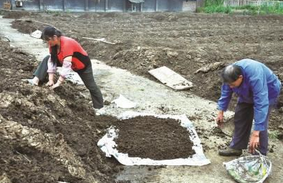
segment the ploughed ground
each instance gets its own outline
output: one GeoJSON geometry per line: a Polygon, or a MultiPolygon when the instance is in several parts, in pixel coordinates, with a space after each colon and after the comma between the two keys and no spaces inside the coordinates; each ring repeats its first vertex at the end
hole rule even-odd
{"type": "MultiPolygon", "coordinates": [[[[35,57],[10,46],[5,38],[1,38],[0,45],[0,67],[1,71],[0,80],[0,118],[0,175],[3,180],[6,176],[13,182],[54,182],[58,181],[73,182],[115,182],[115,175],[124,168],[114,158],[106,158],[96,144],[110,126],[117,125],[121,131],[117,140],[118,149],[133,156],[148,157],[155,159],[168,159],[182,157],[187,157],[194,153],[191,148],[191,143],[185,129],[180,127],[177,121],[170,119],[157,119],[149,117],[141,117],[120,121],[114,117],[108,116],[96,116],[89,99],[81,94],[86,88],[66,82],[63,86],[52,91],[44,85],[38,86],[31,86],[21,79],[30,78],[38,63],[35,57]]],[[[283,31],[282,33],[283,17],[279,16],[212,15],[183,13],[85,13],[81,14],[61,13],[39,13],[23,12],[4,12],[4,18],[14,18],[13,27],[24,33],[31,33],[37,29],[41,30],[46,25],[52,25],[59,28],[64,34],[78,40],[87,51],[91,58],[95,58],[103,61],[109,65],[119,67],[154,80],[156,80],[148,74],[148,70],[165,65],[194,83],[194,88],[185,92],[192,93],[216,102],[220,94],[221,82],[219,78],[219,72],[226,65],[242,58],[250,58],[258,60],[266,64],[283,80],[282,49],[283,31]],[[105,38],[114,44],[106,44],[92,39],[95,38],[105,38]]],[[[270,131],[275,137],[282,141],[283,133],[282,121],[283,117],[282,98],[280,98],[277,111],[272,113],[270,121],[270,131]]],[[[196,127],[201,138],[207,138],[211,135],[204,130],[196,127]]],[[[193,121],[198,117],[189,117],[193,121]]],[[[214,136],[222,136],[215,132],[214,136]]]]}

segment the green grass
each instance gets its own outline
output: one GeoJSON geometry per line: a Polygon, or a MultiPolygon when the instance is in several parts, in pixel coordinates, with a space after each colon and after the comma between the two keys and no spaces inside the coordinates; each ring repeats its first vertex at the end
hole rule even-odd
{"type": "Polygon", "coordinates": [[[212,13],[225,13],[227,14],[235,12],[241,10],[242,13],[243,11],[243,14],[283,14],[283,3],[270,1],[260,6],[251,5],[237,6],[233,7],[229,6],[224,6],[224,1],[226,0],[206,0],[205,2],[205,6],[197,9],[197,12],[212,13]]]}
{"type": "Polygon", "coordinates": [[[276,130],[272,131],[268,131],[268,135],[270,139],[278,139],[279,132],[276,130]]]}
{"type": "Polygon", "coordinates": [[[203,12],[208,13],[225,13],[227,14],[232,12],[232,8],[230,7],[226,7],[222,5],[223,6],[211,6],[205,7],[203,8],[203,12]]]}
{"type": "Polygon", "coordinates": [[[219,6],[223,5],[225,0],[205,0],[205,7],[212,6],[219,6]]]}

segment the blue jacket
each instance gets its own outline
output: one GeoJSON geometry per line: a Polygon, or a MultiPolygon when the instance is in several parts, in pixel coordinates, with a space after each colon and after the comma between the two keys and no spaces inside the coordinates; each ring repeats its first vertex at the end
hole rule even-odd
{"type": "Polygon", "coordinates": [[[250,59],[244,59],[234,63],[236,65],[240,66],[242,70],[243,78],[242,84],[238,87],[230,88],[229,85],[224,83],[222,86],[220,99],[218,101],[218,109],[224,111],[228,110],[227,109],[233,93],[234,92],[237,94],[239,103],[249,103],[254,104],[254,121],[255,123],[254,130],[258,131],[262,131],[266,130],[265,127],[265,122],[268,114],[269,106],[274,101],[277,99],[280,92],[281,87],[281,83],[277,76],[271,71],[268,67],[261,63],[250,59]]]}

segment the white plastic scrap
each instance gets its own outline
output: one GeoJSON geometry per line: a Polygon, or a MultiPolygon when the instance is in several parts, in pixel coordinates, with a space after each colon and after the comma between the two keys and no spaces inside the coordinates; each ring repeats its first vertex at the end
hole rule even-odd
{"type": "Polygon", "coordinates": [[[33,32],[29,35],[32,37],[39,39],[41,38],[42,32],[39,30],[37,30],[33,32]]]}
{"type": "Polygon", "coordinates": [[[125,108],[134,108],[136,107],[136,103],[129,100],[125,97],[122,95],[120,95],[119,98],[116,99],[112,101],[114,103],[118,106],[116,107],[125,108]]]}
{"type": "Polygon", "coordinates": [[[117,131],[112,125],[110,128],[108,128],[107,134],[102,137],[98,142],[97,144],[106,155],[106,157],[112,157],[110,156],[116,153],[115,148],[117,146],[115,142],[114,141],[114,140],[117,136],[116,130],[117,131]]]}

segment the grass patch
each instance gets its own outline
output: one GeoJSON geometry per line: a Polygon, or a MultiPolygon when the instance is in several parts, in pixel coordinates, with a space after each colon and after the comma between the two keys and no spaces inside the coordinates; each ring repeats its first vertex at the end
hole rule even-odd
{"type": "Polygon", "coordinates": [[[204,7],[199,8],[198,7],[197,12],[211,13],[223,13],[227,14],[235,12],[241,12],[244,14],[259,14],[263,15],[268,14],[283,14],[283,2],[273,1],[268,1],[259,6],[254,5],[234,6],[224,6],[224,4],[225,0],[206,0],[205,3],[204,7]]]}
{"type": "Polygon", "coordinates": [[[203,8],[203,12],[208,13],[224,13],[228,14],[232,12],[232,8],[230,7],[226,7],[222,5],[223,6],[213,6],[205,7],[203,8]]]}
{"type": "Polygon", "coordinates": [[[278,132],[280,131],[275,130],[273,131],[268,131],[268,135],[270,139],[278,139],[280,133],[278,132]]]}

